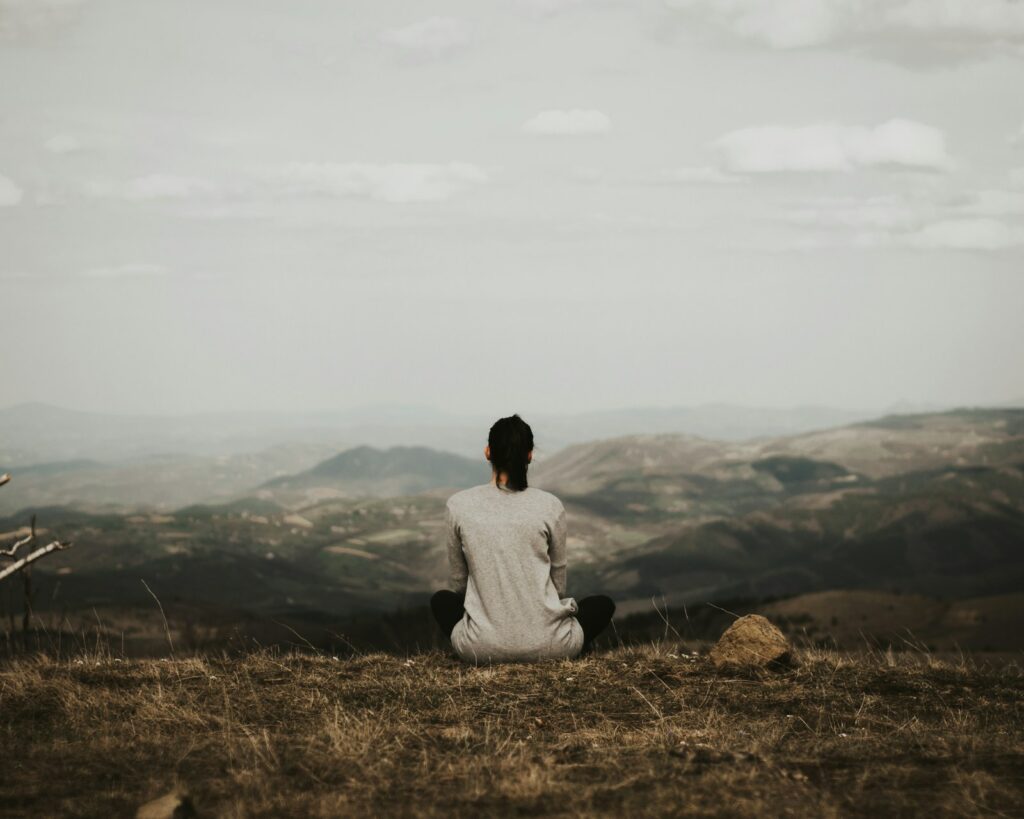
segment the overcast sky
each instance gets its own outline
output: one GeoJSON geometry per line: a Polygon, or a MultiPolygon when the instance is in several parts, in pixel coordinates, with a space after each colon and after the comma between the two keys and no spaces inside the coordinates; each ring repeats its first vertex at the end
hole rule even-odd
{"type": "Polygon", "coordinates": [[[389,402],[498,414],[724,402],[771,406],[990,403],[1024,397],[1024,4],[1018,0],[505,0],[462,2],[191,0],[0,0],[0,406],[33,400],[104,411],[171,412],[230,409],[323,409],[389,402]]]}

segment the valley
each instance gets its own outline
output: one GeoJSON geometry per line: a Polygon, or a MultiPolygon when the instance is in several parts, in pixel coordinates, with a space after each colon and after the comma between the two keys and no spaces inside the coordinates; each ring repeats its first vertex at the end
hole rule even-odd
{"type": "MultiPolygon", "coordinates": [[[[530,471],[530,483],[560,496],[569,514],[569,585],[572,596],[606,592],[618,601],[617,618],[650,617],[658,604],[673,611],[725,600],[752,606],[822,594],[855,593],[844,605],[872,609],[858,594],[883,594],[942,601],[1012,596],[1024,586],[1024,410],[965,409],[952,412],[890,417],[780,438],[716,441],[685,434],[630,435],[571,445],[542,459],[530,471]]],[[[167,509],[165,504],[138,504],[131,510],[92,505],[81,495],[65,505],[25,507],[0,519],[0,532],[11,538],[35,511],[40,525],[76,545],[35,568],[33,611],[54,631],[94,626],[99,612],[112,624],[129,611],[140,623],[153,615],[155,595],[172,615],[186,618],[193,629],[221,637],[240,622],[292,628],[306,639],[344,622],[422,608],[430,592],[447,584],[443,523],[445,501],[453,491],[488,480],[487,463],[426,447],[395,447],[383,450],[361,445],[309,464],[310,449],[292,454],[301,469],[238,488],[226,499],[216,490],[208,501],[167,509]]],[[[1004,625],[990,642],[996,648],[1016,641],[1014,629],[1004,625]]],[[[22,607],[17,594],[2,601],[9,619],[22,607]]],[[[59,483],[67,475],[55,466],[47,475],[59,483]]],[[[6,492],[23,479],[17,470],[6,492]]]]}

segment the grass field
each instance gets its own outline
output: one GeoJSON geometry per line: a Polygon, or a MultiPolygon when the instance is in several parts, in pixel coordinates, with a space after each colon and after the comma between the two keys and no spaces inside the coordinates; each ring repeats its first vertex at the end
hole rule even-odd
{"type": "Polygon", "coordinates": [[[238,817],[373,815],[472,816],[651,816],[694,814],[713,816],[1024,816],[1024,676],[1019,663],[990,664],[967,657],[944,662],[922,652],[840,654],[816,649],[798,651],[796,667],[776,672],[725,672],[665,641],[563,661],[471,668],[439,650],[405,657],[376,653],[346,659],[263,650],[244,657],[122,660],[101,652],[62,660],[29,657],[0,666],[0,734],[5,770],[0,782],[0,812],[5,816],[131,816],[139,805],[180,785],[189,792],[200,815],[238,817]]]}

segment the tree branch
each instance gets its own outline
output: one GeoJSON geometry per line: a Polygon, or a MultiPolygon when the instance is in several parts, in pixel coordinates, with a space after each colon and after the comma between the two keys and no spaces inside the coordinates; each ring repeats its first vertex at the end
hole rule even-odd
{"type": "Polygon", "coordinates": [[[29,535],[17,541],[9,549],[0,549],[0,556],[14,557],[19,548],[35,541],[36,537],[36,517],[33,513],[31,520],[30,531],[29,535]]]}
{"type": "Polygon", "coordinates": [[[32,542],[34,539],[34,535],[29,535],[17,541],[9,549],[0,549],[0,556],[14,557],[19,548],[32,542]]]}
{"type": "MultiPolygon", "coordinates": [[[[72,547],[72,543],[55,540],[8,565],[0,570],[0,580],[4,579],[50,553],[72,547]]],[[[0,556],[13,558],[19,549],[36,541],[36,515],[32,514],[30,524],[30,533],[26,536],[15,541],[11,547],[4,549],[0,549],[0,556]]],[[[0,487],[12,480],[10,474],[2,473],[0,477],[0,487]]],[[[27,600],[26,607],[31,604],[27,600]]]]}
{"type": "Polygon", "coordinates": [[[54,551],[70,548],[73,544],[58,541],[54,541],[49,544],[40,548],[21,559],[16,561],[0,570],[0,581],[35,561],[54,551]]]}

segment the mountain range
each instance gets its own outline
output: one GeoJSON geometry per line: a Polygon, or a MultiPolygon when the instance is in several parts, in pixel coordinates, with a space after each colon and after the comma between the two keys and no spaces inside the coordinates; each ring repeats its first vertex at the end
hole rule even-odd
{"type": "MultiPolygon", "coordinates": [[[[26,403],[0,409],[0,465],[23,467],[40,463],[86,459],[108,463],[157,455],[216,457],[249,454],[279,446],[324,445],[335,452],[363,444],[385,449],[394,446],[426,446],[476,459],[482,453],[489,427],[497,417],[443,412],[427,406],[376,405],[336,411],[310,412],[224,412],[174,416],[112,414],[73,410],[40,403],[26,403]]],[[[864,420],[884,414],[882,410],[853,410],[825,407],[760,408],[721,404],[708,404],[689,407],[645,407],[572,413],[519,413],[534,426],[538,458],[548,456],[570,444],[629,434],[654,433],[684,433],[729,440],[792,434],[864,420]]]]}
{"type": "MultiPolygon", "coordinates": [[[[614,595],[620,616],[651,610],[653,599],[675,607],[726,600],[779,598],[846,589],[958,599],[1014,594],[1024,587],[1024,409],[961,409],[938,413],[893,415],[795,435],[728,441],[683,434],[628,435],[570,445],[530,466],[530,484],[558,493],[569,513],[569,590],[574,597],[601,591],[614,595]]],[[[422,604],[426,594],[446,583],[443,525],[444,500],[453,489],[489,480],[486,462],[428,448],[358,446],[265,481],[225,502],[126,512],[61,505],[35,507],[41,526],[78,545],[42,563],[36,574],[50,610],[112,612],[153,607],[143,580],[167,605],[199,607],[227,618],[281,617],[298,629],[367,611],[422,604]]],[[[0,539],[14,536],[26,522],[28,508],[0,521],[0,539]]],[[[23,478],[15,469],[13,482],[0,491],[0,498],[23,478]]]]}

